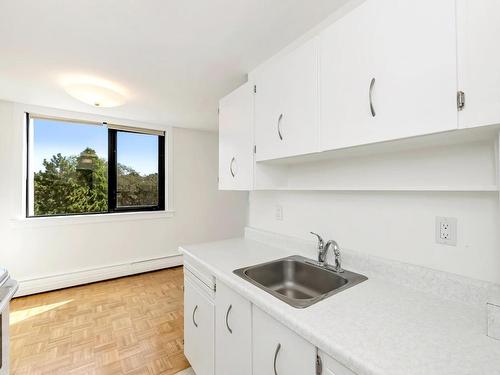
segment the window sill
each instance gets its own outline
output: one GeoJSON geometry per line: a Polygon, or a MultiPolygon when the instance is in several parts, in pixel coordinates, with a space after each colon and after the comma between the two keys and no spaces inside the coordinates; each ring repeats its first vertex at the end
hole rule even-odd
{"type": "Polygon", "coordinates": [[[133,221],[142,220],[154,220],[172,218],[175,214],[175,210],[167,210],[163,211],[131,212],[100,214],[77,215],[71,216],[37,217],[27,218],[16,218],[11,220],[12,227],[44,227],[51,226],[72,225],[91,224],[111,222],[133,221]]]}

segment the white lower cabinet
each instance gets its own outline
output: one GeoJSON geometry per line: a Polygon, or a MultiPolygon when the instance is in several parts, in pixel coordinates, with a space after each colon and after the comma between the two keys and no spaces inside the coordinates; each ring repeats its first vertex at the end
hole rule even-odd
{"type": "Polygon", "coordinates": [[[319,350],[318,355],[321,361],[321,369],[322,367],[321,375],[357,375],[334,359],[319,350]]]}
{"type": "Polygon", "coordinates": [[[320,351],[313,345],[257,307],[232,289],[219,281],[215,292],[215,285],[210,282],[211,276],[203,274],[187,262],[185,266],[184,293],[184,353],[197,375],[355,375],[353,372],[331,357],[320,351]]]}
{"type": "Polygon", "coordinates": [[[185,270],[184,289],[184,352],[186,357],[197,375],[215,375],[214,362],[214,303],[210,298],[209,293],[205,291],[203,285],[198,282],[195,276],[190,276],[189,271],[185,270]]]}
{"type": "Polygon", "coordinates": [[[316,348],[311,344],[259,309],[253,306],[253,334],[252,353],[253,375],[316,375],[316,348]]]}
{"type": "Polygon", "coordinates": [[[252,350],[252,322],[251,303],[232,290],[222,283],[217,283],[215,320],[216,324],[216,375],[252,375],[252,358],[251,354],[252,350]]]}

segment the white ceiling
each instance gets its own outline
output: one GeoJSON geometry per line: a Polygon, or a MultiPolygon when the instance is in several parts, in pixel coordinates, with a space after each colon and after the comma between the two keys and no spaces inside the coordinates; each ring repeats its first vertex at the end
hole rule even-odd
{"type": "Polygon", "coordinates": [[[324,19],[346,1],[342,0],[40,0],[0,0],[0,98],[25,103],[106,115],[160,124],[213,130],[217,128],[217,100],[244,82],[249,71],[324,19]],[[80,103],[66,94],[59,81],[64,74],[86,74],[112,81],[126,88],[129,96],[127,104],[116,108],[96,108],[80,103]]]}

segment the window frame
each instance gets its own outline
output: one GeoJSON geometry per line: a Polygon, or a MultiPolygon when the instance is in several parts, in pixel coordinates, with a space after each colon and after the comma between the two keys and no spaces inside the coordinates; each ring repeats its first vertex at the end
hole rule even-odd
{"type": "Polygon", "coordinates": [[[118,132],[141,134],[145,134],[138,131],[131,131],[112,129],[108,129],[108,213],[129,212],[160,211],[165,210],[165,136],[157,135],[158,139],[158,205],[138,206],[133,206],[117,207],[117,166],[118,162],[117,157],[117,136],[118,132]]]}
{"type": "Polygon", "coordinates": [[[34,189],[34,185],[30,181],[33,177],[33,172],[30,167],[30,152],[33,140],[29,137],[32,133],[31,121],[38,118],[40,119],[45,118],[56,121],[67,122],[73,122],[79,124],[86,124],[108,126],[107,122],[90,121],[39,115],[32,115],[28,112],[25,112],[26,124],[26,166],[25,215],[26,219],[69,217],[79,216],[114,215],[121,213],[148,212],[166,212],[166,133],[164,130],[162,135],[156,134],[158,141],[158,204],[149,206],[136,206],[116,207],[117,179],[117,132],[124,132],[142,134],[150,134],[145,127],[141,133],[141,128],[135,127],[120,126],[116,129],[108,127],[107,138],[108,136],[108,189],[107,193],[108,199],[108,211],[98,212],[64,213],[52,215],[38,215],[30,214],[34,205],[34,195],[30,188],[34,189]],[[134,130],[126,130],[128,128],[134,130]]]}

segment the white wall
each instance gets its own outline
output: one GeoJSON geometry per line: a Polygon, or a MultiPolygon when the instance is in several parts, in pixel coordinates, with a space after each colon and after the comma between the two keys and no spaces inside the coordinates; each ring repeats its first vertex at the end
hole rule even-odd
{"type": "MultiPolygon", "coordinates": [[[[247,218],[248,194],[240,192],[220,192],[217,188],[218,158],[218,133],[173,128],[166,136],[173,136],[172,167],[173,189],[171,203],[175,212],[171,218],[164,215],[140,214],[132,218],[101,218],[95,221],[84,218],[80,220],[63,220],[59,223],[32,222],[41,219],[22,220],[23,183],[25,162],[23,158],[24,146],[24,127],[22,115],[24,106],[0,101],[0,238],[0,265],[6,267],[16,279],[25,280],[123,264],[178,254],[177,249],[180,244],[214,240],[242,235],[247,218]]],[[[83,117],[87,115],[69,113],[50,109],[36,108],[38,112],[43,111],[66,117],[83,117]]],[[[117,120],[124,124],[134,125],[127,120],[117,120]]]]}
{"type": "Polygon", "coordinates": [[[424,266],[487,281],[500,283],[500,226],[498,193],[426,192],[272,192],[260,191],[250,193],[250,226],[266,230],[307,239],[312,239],[308,232],[313,231],[338,241],[341,247],[395,260],[424,266]],[[435,244],[435,216],[450,216],[458,218],[458,247],[435,244]],[[283,207],[283,221],[277,221],[274,216],[277,203],[283,207]]]}

